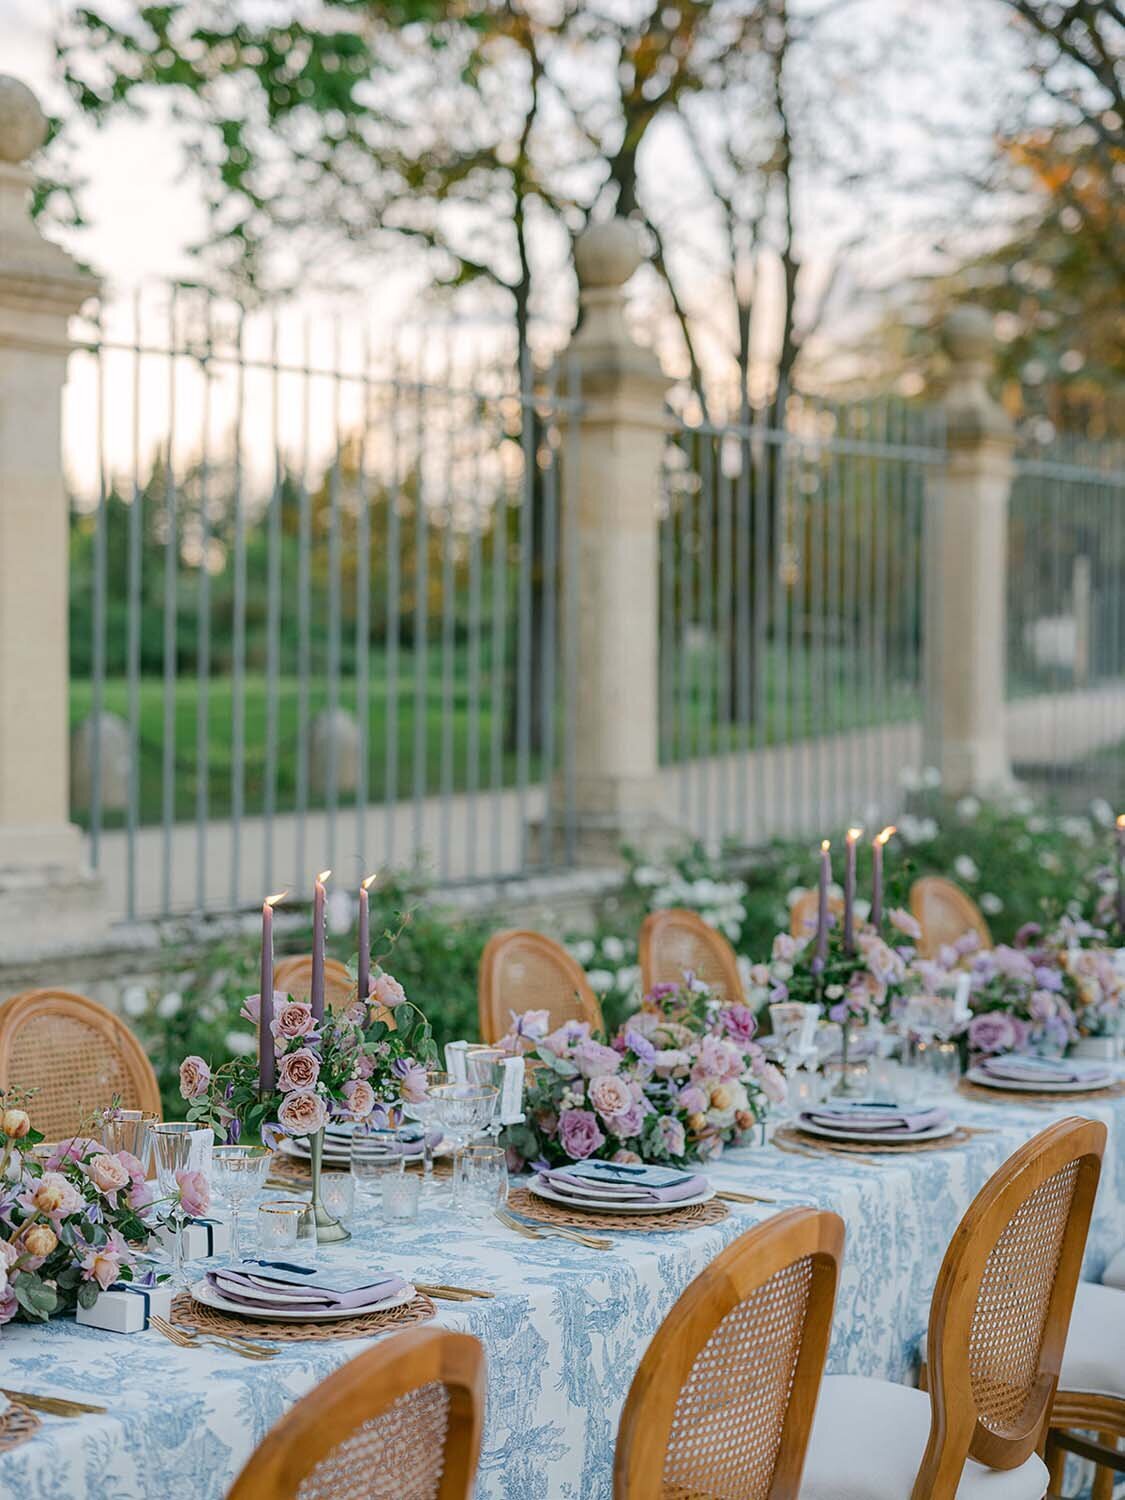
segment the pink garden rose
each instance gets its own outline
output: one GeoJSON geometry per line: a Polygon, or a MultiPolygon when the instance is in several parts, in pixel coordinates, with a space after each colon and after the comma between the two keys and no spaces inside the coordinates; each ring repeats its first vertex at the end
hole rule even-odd
{"type": "Polygon", "coordinates": [[[899,932],[915,941],[921,940],[922,935],[921,925],[909,911],[901,908],[894,908],[887,913],[890,924],[899,932]]]}
{"type": "Polygon", "coordinates": [[[591,1080],[588,1091],[589,1103],[605,1120],[622,1113],[630,1107],[633,1102],[632,1091],[625,1079],[615,1074],[604,1074],[591,1080]]]}
{"type": "Polygon", "coordinates": [[[176,1170],[176,1179],[180,1206],[187,1217],[194,1218],[205,1215],[210,1205],[210,1190],[206,1175],[201,1171],[176,1170]]]}
{"type": "Polygon", "coordinates": [[[611,1159],[614,1163],[625,1165],[636,1165],[641,1164],[642,1158],[635,1152],[625,1148],[621,1148],[614,1152],[611,1159]]]}
{"type": "MultiPolygon", "coordinates": [[[[260,994],[253,994],[246,998],[240,1010],[240,1016],[257,1026],[260,1016],[260,994]]],[[[277,1011],[289,999],[284,991],[273,991],[273,1009],[272,1014],[276,1015],[277,1011]]]]}
{"type": "Polygon", "coordinates": [[[102,1154],[93,1157],[86,1165],[86,1170],[91,1180],[101,1193],[114,1202],[119,1191],[130,1184],[130,1173],[128,1167],[116,1155],[102,1154]]]}
{"type": "Polygon", "coordinates": [[[103,1149],[100,1141],[85,1137],[75,1136],[58,1144],[45,1164],[45,1171],[54,1172],[65,1162],[79,1162],[91,1152],[96,1153],[103,1149]]]}
{"type": "Polygon", "coordinates": [[[310,1090],[314,1088],[320,1074],[320,1061],[310,1048],[301,1048],[284,1056],[280,1062],[278,1072],[278,1088],[283,1092],[290,1092],[296,1090],[310,1090]]]}
{"type": "Polygon", "coordinates": [[[348,1115],[357,1120],[366,1119],[372,1112],[376,1103],[375,1095],[369,1083],[361,1079],[353,1079],[344,1085],[343,1092],[346,1101],[348,1115]]]}
{"type": "Polygon", "coordinates": [[[46,1171],[38,1181],[33,1181],[19,1200],[23,1207],[61,1219],[68,1217],[84,1208],[84,1201],[80,1193],[60,1172],[46,1171]]]}
{"type": "Polygon", "coordinates": [[[129,1152],[122,1151],[116,1154],[129,1173],[130,1189],[126,1198],[127,1205],[132,1209],[139,1212],[151,1205],[153,1198],[153,1189],[146,1179],[145,1171],[140,1161],[129,1152]]]}
{"type": "Polygon", "coordinates": [[[754,1066],[754,1075],[762,1091],[770,1103],[776,1106],[784,1105],[788,1097],[788,1086],[784,1076],[773,1064],[763,1061],[754,1066]]]}
{"type": "Polygon", "coordinates": [[[118,1279],[122,1262],[120,1256],[110,1243],[99,1247],[91,1247],[82,1260],[81,1267],[85,1279],[95,1281],[104,1292],[118,1279]]]}
{"type": "Polygon", "coordinates": [[[1016,1050],[1026,1043],[1026,1027],[1008,1013],[996,1011],[984,1013],[974,1017],[969,1026],[969,1041],[972,1049],[989,1054],[1001,1054],[1016,1050]]]}
{"type": "Polygon", "coordinates": [[[407,997],[404,989],[400,982],[391,975],[383,973],[372,975],[369,981],[371,999],[378,1004],[392,1010],[406,1001],[407,997]]]}
{"type": "Polygon", "coordinates": [[[616,1114],[606,1122],[613,1135],[619,1138],[631,1138],[640,1134],[644,1119],[651,1109],[643,1099],[633,1099],[626,1109],[616,1114]]]}
{"type": "Polygon", "coordinates": [[[14,1318],[19,1309],[19,1305],[14,1292],[10,1287],[6,1286],[0,1296],[0,1325],[6,1324],[14,1318]]]}
{"type": "Polygon", "coordinates": [[[589,1039],[591,1030],[590,1023],[573,1020],[567,1022],[543,1039],[543,1045],[559,1057],[569,1057],[572,1051],[583,1041],[589,1039]]]}
{"type": "Polygon", "coordinates": [[[281,1104],[278,1113],[278,1120],[283,1129],[290,1135],[298,1136],[312,1134],[322,1129],[327,1120],[327,1111],[321,1096],[311,1091],[303,1090],[289,1093],[281,1104]]]}
{"type": "Polygon", "coordinates": [[[275,1013],[271,1028],[275,1040],[280,1043],[309,1036],[315,1033],[316,1025],[310,1005],[304,1002],[287,1001],[275,1009],[275,1013]]]}
{"type": "Polygon", "coordinates": [[[619,1053],[611,1047],[604,1045],[587,1036],[574,1047],[572,1058],[582,1075],[588,1079],[616,1072],[620,1066],[621,1058],[619,1053]]]}
{"type": "Polygon", "coordinates": [[[190,1055],[183,1060],[179,1068],[180,1091],[183,1098],[190,1101],[201,1097],[207,1093],[211,1078],[211,1071],[207,1063],[200,1056],[190,1055]]]}
{"type": "Polygon", "coordinates": [[[581,1160],[594,1154],[605,1143],[605,1137],[599,1128],[595,1114],[585,1110],[568,1109],[561,1111],[559,1118],[559,1141],[564,1151],[574,1160],[581,1160]]]}
{"type": "Polygon", "coordinates": [[[686,1139],[682,1123],[673,1116],[663,1116],[657,1123],[657,1131],[662,1144],[667,1152],[673,1156],[683,1156],[686,1148],[686,1139]]]}
{"type": "Polygon", "coordinates": [[[720,1013],[719,1018],[725,1032],[736,1043],[746,1047],[753,1039],[757,1030],[757,1022],[753,1013],[745,1004],[736,1004],[724,1008],[720,1013]]]}
{"type": "Polygon", "coordinates": [[[695,1084],[691,1084],[683,1089],[678,1097],[677,1105],[689,1115],[701,1114],[708,1107],[709,1099],[707,1094],[695,1084]]]}

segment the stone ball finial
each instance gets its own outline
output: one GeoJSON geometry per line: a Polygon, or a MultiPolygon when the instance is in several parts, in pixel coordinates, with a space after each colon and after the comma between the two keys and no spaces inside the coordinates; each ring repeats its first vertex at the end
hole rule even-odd
{"type": "Polygon", "coordinates": [[[28,86],[15,77],[0,74],[0,162],[19,164],[26,160],[45,143],[49,123],[36,96],[28,86]]]}
{"type": "Polygon", "coordinates": [[[637,227],[625,218],[614,219],[589,225],[576,240],[574,249],[576,269],[580,286],[585,289],[621,287],[626,283],[642,263],[644,256],[637,227]]]}
{"type": "Polygon", "coordinates": [[[947,351],[954,363],[991,363],[995,346],[992,317],[985,309],[977,305],[965,303],[954,306],[945,316],[942,331],[942,340],[947,351]]]}

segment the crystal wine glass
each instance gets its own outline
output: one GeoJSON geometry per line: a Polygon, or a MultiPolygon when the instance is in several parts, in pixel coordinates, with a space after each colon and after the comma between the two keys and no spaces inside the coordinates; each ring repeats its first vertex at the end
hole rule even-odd
{"type": "Polygon", "coordinates": [[[457,1194],[457,1178],[456,1160],[460,1153],[488,1124],[499,1102],[499,1090],[492,1086],[481,1086],[468,1083],[451,1083],[436,1088],[431,1092],[436,1101],[436,1117],[454,1145],[455,1166],[451,1196],[451,1206],[456,1206],[457,1194]]]}
{"type": "Polygon", "coordinates": [[[427,1073],[427,1092],[422,1100],[403,1102],[403,1112],[410,1119],[423,1125],[423,1192],[428,1193],[433,1190],[433,1152],[434,1144],[431,1128],[438,1120],[438,1102],[434,1096],[434,1090],[452,1084],[454,1080],[450,1073],[439,1070],[432,1070],[427,1073]]]}
{"type": "Polygon", "coordinates": [[[271,1154],[267,1147],[259,1145],[220,1145],[213,1148],[213,1171],[216,1188],[231,1206],[231,1243],[228,1263],[233,1266],[239,1264],[242,1258],[240,1219],[243,1203],[261,1188],[271,1154]]]}
{"type": "MultiPolygon", "coordinates": [[[[154,1125],[151,1133],[154,1161],[161,1197],[172,1198],[178,1191],[177,1173],[189,1170],[194,1140],[200,1127],[188,1122],[165,1122],[154,1125]]],[[[184,1272],[183,1239],[184,1214],[177,1200],[174,1205],[170,1217],[172,1232],[172,1284],[176,1290],[186,1290],[187,1282],[184,1272]]]]}

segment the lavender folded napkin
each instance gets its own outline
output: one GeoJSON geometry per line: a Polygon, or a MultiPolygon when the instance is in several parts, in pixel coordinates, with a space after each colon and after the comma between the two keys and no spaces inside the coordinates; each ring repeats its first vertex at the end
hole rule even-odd
{"type": "Polygon", "coordinates": [[[240,1262],[236,1267],[216,1269],[207,1273],[207,1280],[224,1298],[249,1307],[296,1314],[341,1309],[364,1311],[380,1306],[405,1291],[408,1283],[392,1272],[374,1272],[361,1267],[316,1268],[283,1261],[250,1260],[240,1262]]]}
{"type": "Polygon", "coordinates": [[[905,1135],[916,1134],[929,1130],[945,1123],[949,1116],[944,1109],[937,1107],[910,1109],[874,1101],[856,1101],[837,1105],[825,1105],[801,1113],[798,1120],[818,1126],[858,1134],[901,1133],[905,1135]]]}
{"type": "Polygon", "coordinates": [[[1002,1056],[985,1058],[978,1065],[979,1069],[992,1077],[1022,1082],[1065,1083],[1083,1082],[1093,1084],[1106,1081],[1111,1076],[1109,1070],[1098,1064],[1088,1065],[1062,1060],[1010,1054],[1002,1056]]]}
{"type": "Polygon", "coordinates": [[[608,1203],[673,1202],[696,1197],[707,1188],[707,1180],[702,1175],[666,1168],[616,1163],[594,1160],[542,1173],[539,1180],[567,1197],[597,1198],[608,1203]]]}

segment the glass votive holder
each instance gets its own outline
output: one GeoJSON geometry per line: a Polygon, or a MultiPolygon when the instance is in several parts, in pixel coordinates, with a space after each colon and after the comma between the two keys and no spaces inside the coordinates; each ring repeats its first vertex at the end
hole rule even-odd
{"type": "Polygon", "coordinates": [[[355,1191],[355,1180],[350,1172],[328,1172],[321,1175],[320,1194],[322,1205],[329,1213],[346,1225],[350,1223],[354,1213],[355,1191]]]}
{"type": "Polygon", "coordinates": [[[421,1174],[404,1172],[396,1175],[388,1175],[383,1184],[383,1208],[385,1217],[390,1221],[411,1222],[417,1220],[422,1183],[421,1174]]]}
{"type": "Polygon", "coordinates": [[[302,1216],[311,1217],[308,1204],[299,1200],[270,1200],[259,1205],[257,1212],[258,1244],[260,1251],[267,1252],[295,1248],[299,1242],[302,1216]]]}
{"type": "Polygon", "coordinates": [[[358,1132],[352,1139],[351,1154],[351,1175],[358,1189],[377,1201],[382,1197],[384,1182],[400,1175],[405,1171],[405,1158],[402,1153],[384,1143],[360,1136],[358,1132]]]}

